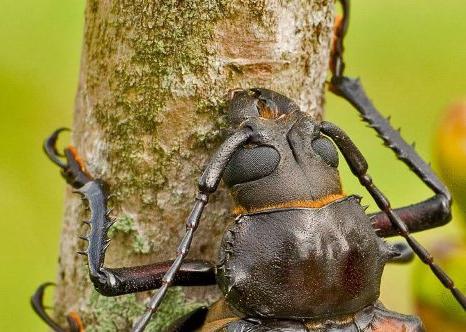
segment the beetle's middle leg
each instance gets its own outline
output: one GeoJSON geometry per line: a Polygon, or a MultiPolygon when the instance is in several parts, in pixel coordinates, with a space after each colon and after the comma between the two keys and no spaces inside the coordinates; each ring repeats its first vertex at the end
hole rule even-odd
{"type": "MultiPolygon", "coordinates": [[[[100,180],[95,180],[86,169],[84,162],[73,146],[67,146],[62,154],[57,151],[56,144],[59,134],[66,130],[66,128],[60,128],[53,132],[45,141],[43,147],[46,154],[52,162],[61,168],[61,173],[67,182],[88,200],[91,211],[91,220],[87,223],[90,227],[89,235],[81,238],[89,243],[87,251],[78,253],[88,255],[90,277],[98,291],[107,296],[113,296],[155,289],[161,286],[163,276],[171,265],[171,261],[157,263],[140,266],[117,268],[107,268],[103,266],[105,258],[105,252],[109,244],[107,233],[109,228],[113,223],[109,217],[107,209],[107,197],[103,188],[105,184],[100,180]],[[63,156],[66,161],[61,161],[63,156]]],[[[189,286],[194,285],[208,285],[215,284],[215,277],[213,263],[197,260],[195,261],[187,261],[181,268],[175,279],[175,285],[189,286]]]]}

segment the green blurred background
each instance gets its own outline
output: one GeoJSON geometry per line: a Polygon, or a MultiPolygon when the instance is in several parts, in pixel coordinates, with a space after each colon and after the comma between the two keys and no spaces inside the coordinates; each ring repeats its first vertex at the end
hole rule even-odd
{"type": "MultiPolygon", "coordinates": [[[[29,308],[29,297],[40,282],[55,279],[63,201],[64,183],[58,175],[58,171],[46,159],[40,149],[44,137],[59,126],[70,126],[78,75],[83,26],[84,0],[25,0],[21,1],[1,0],[0,6],[0,215],[2,236],[0,242],[0,331],[47,331],[45,327],[29,308]]],[[[427,159],[431,159],[433,139],[440,113],[450,102],[466,96],[466,2],[462,0],[439,1],[401,0],[354,0],[349,36],[346,41],[347,74],[360,77],[378,107],[387,115],[392,115],[392,123],[403,128],[402,132],[409,141],[416,141],[418,151],[427,159]]],[[[358,121],[356,113],[344,103],[332,96],[328,96],[326,117],[346,129],[367,156],[373,178],[384,189],[395,205],[408,204],[430,196],[429,191],[386,150],[368,129],[358,121]]],[[[383,301],[390,308],[406,313],[413,312],[412,297],[410,290],[412,266],[388,266],[383,281],[383,301]]],[[[458,236],[459,213],[455,213],[453,222],[444,228],[426,232],[417,236],[425,244],[458,236]]],[[[347,169],[342,168],[345,190],[367,196],[360,188],[347,169]]],[[[366,199],[372,210],[375,204],[366,199]]]]}

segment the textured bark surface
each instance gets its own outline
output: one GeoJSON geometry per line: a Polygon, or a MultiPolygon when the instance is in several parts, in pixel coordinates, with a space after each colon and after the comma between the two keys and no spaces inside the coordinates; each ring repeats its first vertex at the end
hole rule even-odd
{"type": "MultiPolygon", "coordinates": [[[[107,181],[113,196],[109,202],[118,221],[110,233],[113,240],[107,253],[106,265],[115,267],[147,263],[172,258],[184,229],[183,223],[190,209],[196,190],[196,181],[209,157],[225,136],[224,97],[230,88],[260,86],[275,90],[296,100],[305,111],[320,115],[322,110],[324,83],[328,66],[329,51],[335,4],[330,0],[244,0],[132,1],[88,0],[80,79],[74,123],[73,142],[86,162],[90,173],[107,181]]],[[[88,216],[78,196],[68,192],[62,237],[56,304],[56,315],[62,319],[68,311],[76,311],[82,316],[87,331],[127,331],[135,316],[141,313],[146,294],[107,299],[95,294],[88,279],[86,265],[82,257],[75,253],[86,246],[76,235],[88,232],[81,222],[88,216]]],[[[221,188],[212,197],[193,243],[190,257],[201,257],[215,261],[217,247],[226,223],[230,221],[230,196],[221,188]]],[[[166,321],[186,310],[185,297],[181,290],[173,290],[158,321],[151,325],[151,330],[159,331],[166,321]]],[[[217,296],[216,287],[188,291],[187,303],[207,301],[217,296]]]]}

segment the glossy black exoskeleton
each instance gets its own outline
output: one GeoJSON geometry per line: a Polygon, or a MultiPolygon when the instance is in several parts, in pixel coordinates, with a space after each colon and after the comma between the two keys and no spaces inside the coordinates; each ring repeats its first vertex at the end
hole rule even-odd
{"type": "MultiPolygon", "coordinates": [[[[170,286],[218,285],[225,297],[208,308],[202,307],[174,323],[169,331],[291,331],[423,331],[422,323],[416,317],[398,314],[385,309],[378,301],[381,276],[386,262],[410,260],[410,251],[404,245],[389,245],[382,238],[394,235],[401,235],[420,259],[428,265],[464,308],[466,300],[454,283],[410,233],[442,225],[450,220],[451,194],[429,167],[377,111],[367,97],[359,81],[343,77],[343,36],[347,26],[348,1],[342,1],[346,16],[337,29],[331,68],[333,73],[330,89],[351,103],[366,121],[396,154],[435,194],[431,199],[402,208],[393,210],[388,200],[374,184],[367,172],[368,165],[361,153],[343,130],[331,123],[317,121],[303,111],[290,99],[278,93],[262,88],[230,91],[227,114],[232,133],[218,149],[199,180],[199,191],[192,211],[186,222],[186,232],[178,248],[175,261],[125,268],[106,268],[104,264],[108,228],[112,225],[107,213],[106,196],[101,181],[93,179],[86,171],[73,149],[65,149],[66,162],[59,160],[55,145],[59,130],[46,141],[45,149],[52,161],[62,168],[62,174],[70,184],[83,194],[91,209],[90,234],[84,238],[89,244],[87,251],[90,278],[98,291],[104,295],[112,296],[160,288],[149,303],[147,311],[135,325],[132,331],[143,331],[170,286]],[[224,234],[217,263],[202,261],[184,261],[208,198],[217,188],[222,177],[235,202],[235,215],[224,234]],[[381,211],[367,216],[358,196],[345,195],[342,191],[338,169],[338,148],[353,173],[374,199],[381,211]]],[[[48,317],[41,303],[44,287],[40,287],[32,301],[34,309],[56,331],[66,331],[48,317]]],[[[82,325],[76,317],[69,317],[69,331],[80,331],[82,325]]]]}
{"type": "Polygon", "coordinates": [[[236,204],[237,218],[226,229],[220,251],[220,258],[217,268],[217,281],[229,304],[248,317],[303,319],[310,319],[343,315],[354,312],[375,302],[379,295],[380,279],[384,264],[391,258],[397,256],[397,252],[377,236],[357,197],[343,195],[337,168],[338,154],[335,146],[321,131],[321,125],[299,109],[293,101],[272,91],[260,89],[235,92],[228,111],[232,124],[251,132],[246,146],[238,147],[227,164],[223,179],[230,189],[236,204]]]}

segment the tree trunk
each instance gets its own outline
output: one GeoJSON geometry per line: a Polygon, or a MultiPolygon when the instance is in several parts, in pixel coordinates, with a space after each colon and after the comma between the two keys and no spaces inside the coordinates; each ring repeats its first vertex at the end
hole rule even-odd
{"type": "MultiPolygon", "coordinates": [[[[225,137],[224,97],[230,88],[263,86],[293,98],[306,111],[318,115],[322,113],[324,82],[327,70],[335,4],[330,0],[194,0],[132,1],[88,0],[87,7],[80,79],[73,130],[73,142],[84,159],[91,174],[108,182],[112,197],[109,204],[118,220],[110,234],[113,239],[107,253],[106,265],[114,267],[143,264],[172,258],[184,229],[184,220],[190,210],[196,191],[196,181],[209,157],[225,137]]],[[[56,300],[56,316],[62,318],[70,311],[79,312],[87,331],[128,331],[135,318],[143,312],[143,301],[148,294],[129,295],[115,298],[106,298],[97,294],[89,281],[85,261],[75,253],[87,245],[77,238],[88,230],[80,221],[89,216],[78,196],[68,191],[64,225],[61,242],[60,267],[56,300]]],[[[226,224],[231,220],[229,195],[222,187],[212,197],[194,239],[190,256],[216,261],[216,250],[226,224]]],[[[173,289],[165,301],[164,307],[148,330],[159,331],[172,319],[197,303],[206,303],[219,296],[215,286],[190,290],[173,289]]]]}

